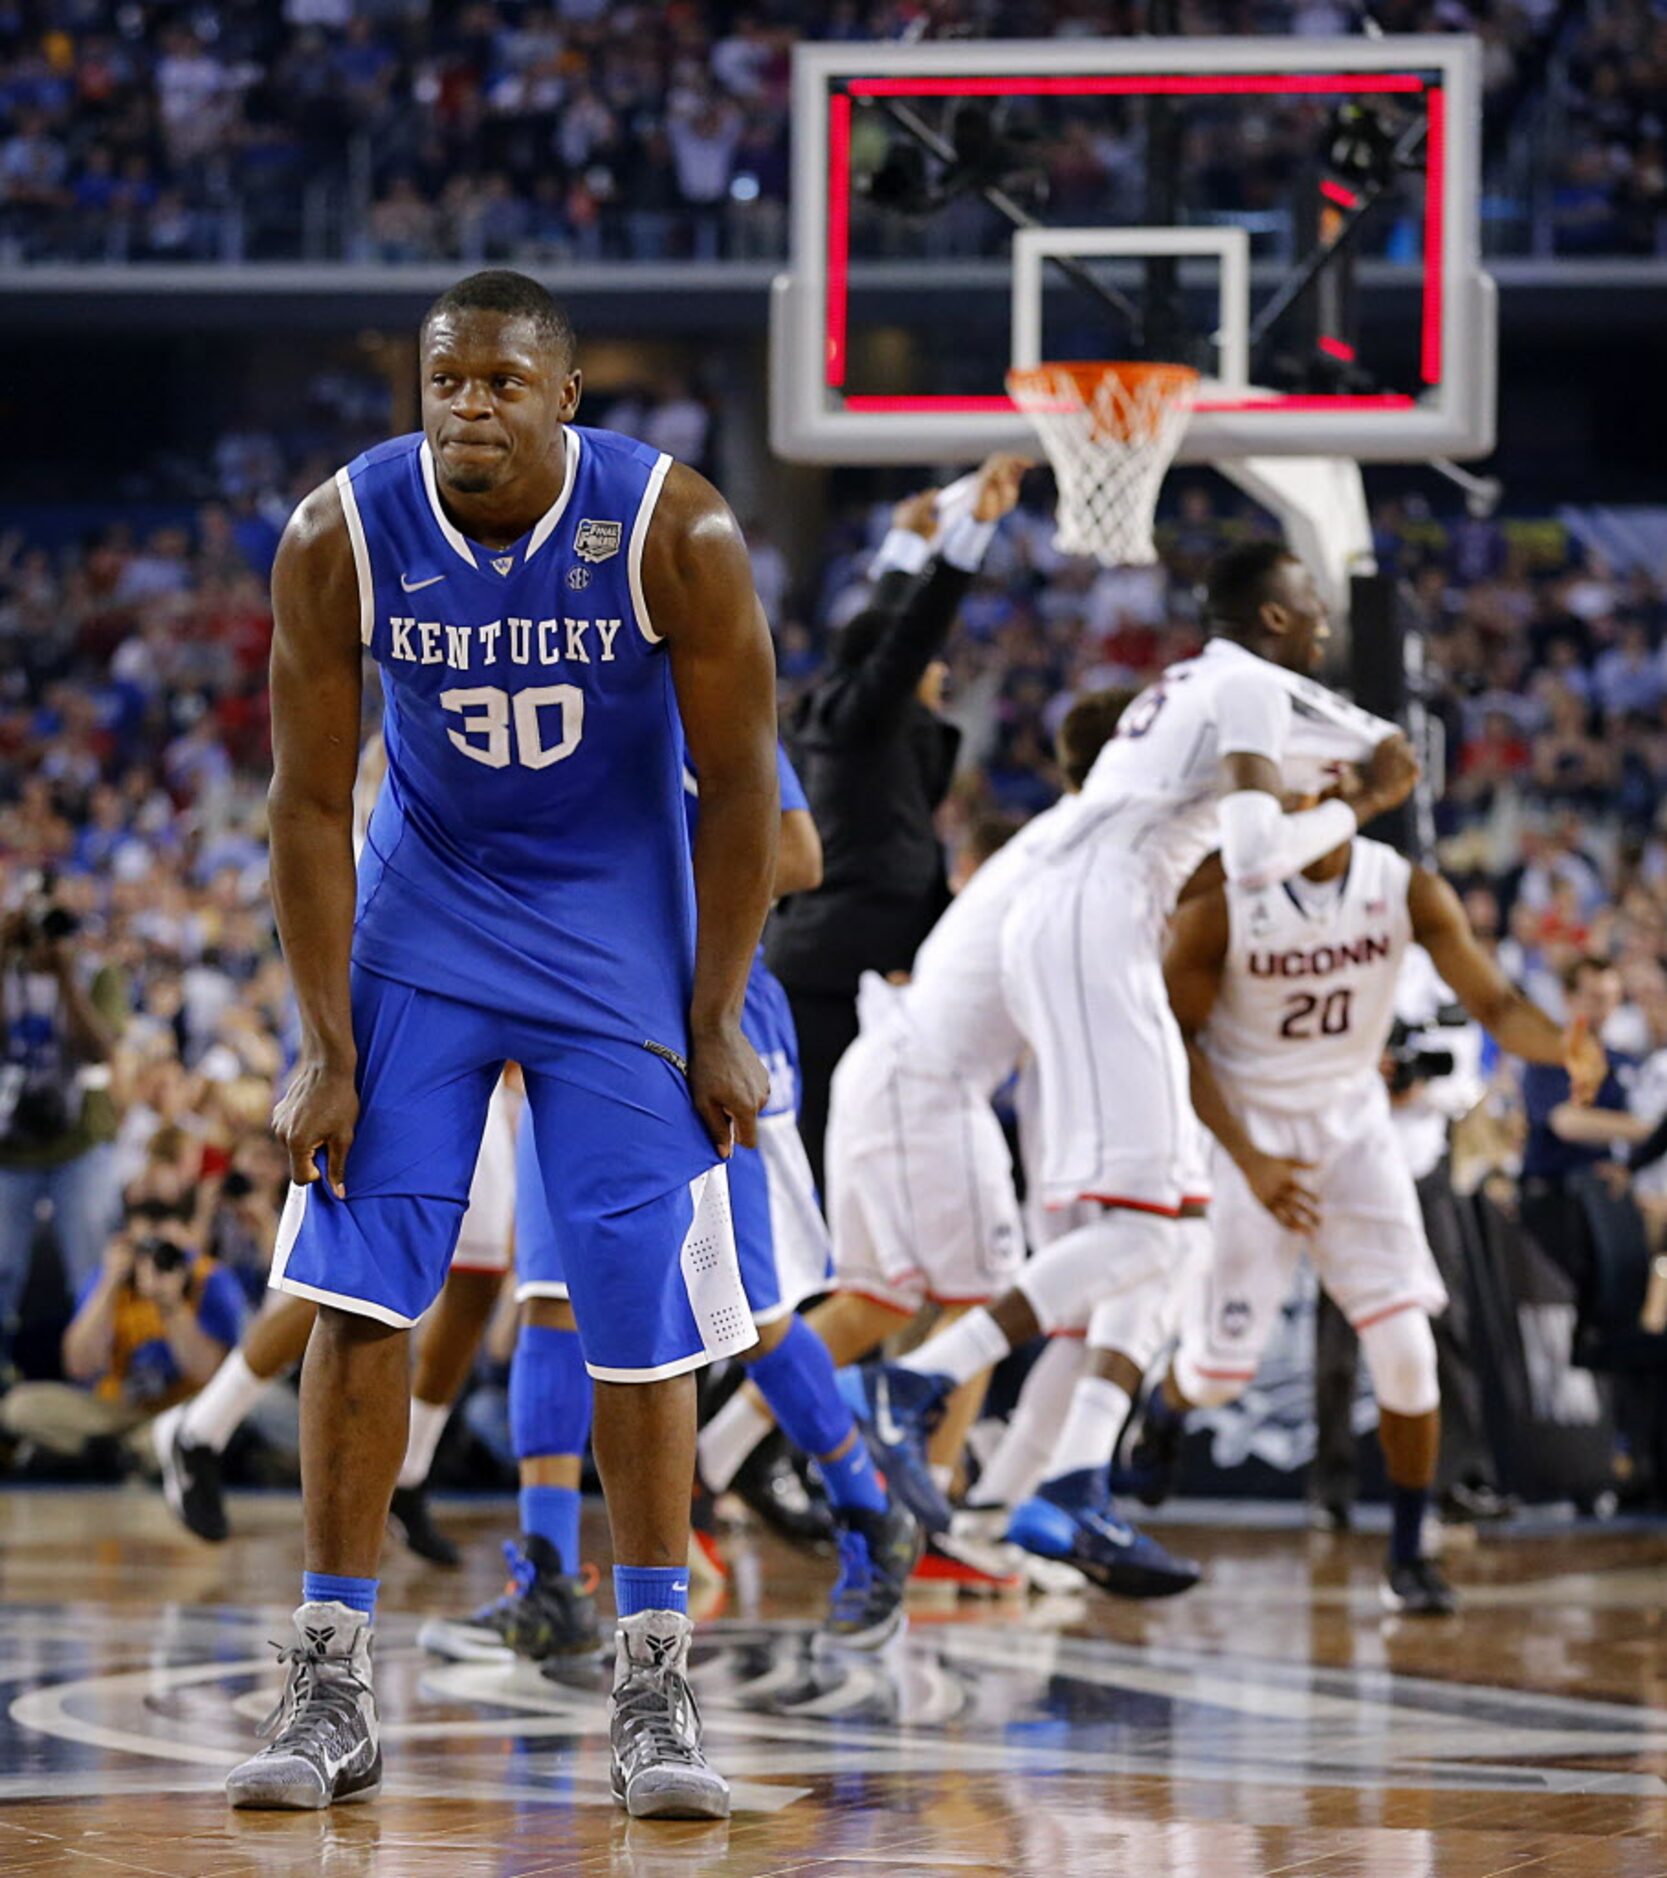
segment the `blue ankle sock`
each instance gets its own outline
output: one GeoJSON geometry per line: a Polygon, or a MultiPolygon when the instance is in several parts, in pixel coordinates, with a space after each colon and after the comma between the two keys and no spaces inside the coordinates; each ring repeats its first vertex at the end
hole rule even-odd
{"type": "Polygon", "coordinates": [[[816,1458],[816,1465],[824,1483],[831,1504],[837,1508],[849,1508],[884,1513],[888,1504],[886,1491],[875,1469],[869,1452],[860,1435],[856,1435],[849,1450],[837,1458],[816,1458]]]}
{"type": "Polygon", "coordinates": [[[1073,1511],[1090,1507],[1102,1508],[1110,1504],[1109,1465],[1082,1469],[1044,1481],[1038,1495],[1052,1503],[1073,1511]]]}
{"type": "Polygon", "coordinates": [[[369,1616],[374,1615],[379,1579],[308,1572],[303,1573],[302,1602],[337,1602],[369,1616]]]}
{"type": "Polygon", "coordinates": [[[1393,1565],[1411,1564],[1423,1556],[1422,1526],[1429,1495],[1427,1489],[1396,1486],[1390,1486],[1391,1525],[1390,1560],[1393,1565]]]}
{"type": "Polygon", "coordinates": [[[667,1610],[687,1614],[688,1602],[688,1567],[666,1568],[616,1566],[613,1571],[616,1607],[619,1618],[626,1618],[647,1610],[667,1610]]]}
{"type": "Polygon", "coordinates": [[[577,1489],[549,1486],[526,1486],[519,1490],[520,1525],[523,1533],[540,1537],[548,1541],[560,1557],[562,1571],[569,1576],[579,1571],[579,1535],[581,1499],[577,1489]]]}
{"type": "Polygon", "coordinates": [[[748,1365],[748,1374],[765,1398],[787,1438],[808,1455],[816,1457],[836,1451],[851,1435],[855,1424],[850,1407],[842,1395],[830,1353],[815,1332],[795,1316],[782,1342],[773,1351],[748,1365]]]}

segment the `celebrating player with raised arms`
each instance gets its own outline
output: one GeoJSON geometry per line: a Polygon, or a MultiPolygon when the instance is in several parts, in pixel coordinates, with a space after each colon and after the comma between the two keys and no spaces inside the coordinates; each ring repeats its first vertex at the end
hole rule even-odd
{"type": "MultiPolygon", "coordinates": [[[[1110,1512],[1109,1459],[1143,1369],[1161,1344],[1173,1279],[1185,1261],[1178,1223],[1200,1197],[1189,1179],[1197,1154],[1183,1043],[1163,990],[1162,957],[1168,918],[1193,869],[1218,845],[1228,879],[1256,887],[1284,879],[1353,835],[1359,822],[1404,800],[1418,774],[1415,759],[1395,728],[1349,705],[1313,680],[1330,628],[1312,574],[1277,542],[1230,549],[1212,566],[1206,600],[1212,636],[1200,657],[1178,663],[1128,707],[1089,775],[1079,809],[1055,847],[1019,888],[1002,930],[1002,972],[1007,1004],[1036,1057],[1040,1108],[1038,1187],[1050,1210],[1080,1210],[1081,1223],[1025,1266],[1012,1289],[869,1379],[871,1427],[900,1485],[918,1476],[912,1460],[949,1390],[1039,1333],[1087,1326],[1089,1353],[1039,1492],[1015,1510],[1009,1536],[1030,1550],[1076,1564],[1108,1588],[1148,1595],[1186,1588],[1197,1574],[1110,1512]],[[1286,813],[1287,766],[1301,760],[1352,765],[1336,799],[1286,813]]],[[[942,1525],[947,1509],[928,1500],[921,1509],[930,1526],[942,1525]]]]}

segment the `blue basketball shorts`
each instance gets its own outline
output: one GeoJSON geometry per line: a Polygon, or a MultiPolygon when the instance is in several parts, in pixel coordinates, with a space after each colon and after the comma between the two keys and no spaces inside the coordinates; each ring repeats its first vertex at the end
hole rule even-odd
{"type": "Polygon", "coordinates": [[[416,1322],[439,1294],[458,1234],[495,1084],[506,1060],[521,1064],[536,1141],[536,1161],[588,1368],[600,1380],[639,1382],[675,1375],[749,1348],[756,1336],[738,1266],[725,1170],[696,1114],[679,1068],[649,1049],[534,1015],[491,1011],[354,968],[352,994],[361,1111],[340,1200],[322,1182],[290,1189],[270,1276],[275,1288],[405,1328],[416,1322]]]}
{"type": "MultiPolygon", "coordinates": [[[[759,1149],[737,1147],[728,1165],[728,1187],[742,1282],[754,1323],[773,1323],[831,1284],[832,1249],[796,1120],[798,1067],[796,1038],[784,990],[760,964],[754,966],[743,1014],[743,1029],[771,1073],[771,1095],[758,1123],[759,1149]]],[[[540,1160],[532,1135],[537,1125],[530,1113],[523,1114],[518,1152],[516,1252],[518,1298],[567,1298],[570,1294],[560,1240],[544,1190],[530,1176],[540,1160]]]]}

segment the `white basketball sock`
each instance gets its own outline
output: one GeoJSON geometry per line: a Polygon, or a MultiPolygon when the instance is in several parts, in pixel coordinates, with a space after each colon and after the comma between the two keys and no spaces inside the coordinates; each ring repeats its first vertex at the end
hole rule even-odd
{"type": "Polygon", "coordinates": [[[697,1443],[699,1470],[704,1483],[714,1494],[726,1491],[744,1462],[775,1425],[773,1418],[751,1400],[746,1389],[742,1388],[734,1394],[700,1432],[697,1443]]]}
{"type": "Polygon", "coordinates": [[[902,1367],[922,1373],[947,1375],[958,1385],[992,1367],[1009,1352],[1010,1343],[989,1312],[981,1307],[971,1310],[902,1359],[902,1367]]]}
{"type": "Polygon", "coordinates": [[[1096,1375],[1085,1375],[1077,1381],[1064,1425],[1055,1442],[1046,1478],[1051,1481],[1082,1470],[1102,1468],[1108,1464],[1119,1432],[1131,1406],[1129,1394],[1109,1379],[1096,1375]]]}
{"type": "Polygon", "coordinates": [[[969,1494],[969,1505],[1010,1507],[1031,1494],[1045,1475],[1053,1452],[1055,1436],[1068,1415],[1071,1396],[1085,1356],[1084,1346],[1075,1338],[1053,1338],[1033,1365],[1005,1431],[969,1494]]]}
{"type": "Polygon", "coordinates": [[[451,1404],[426,1402],[413,1397],[410,1404],[408,1444],[397,1482],[399,1488],[413,1488],[421,1485],[428,1477],[439,1441],[449,1418],[451,1404]]]}
{"type": "Polygon", "coordinates": [[[180,1440],[184,1446],[204,1446],[221,1453],[271,1379],[259,1377],[251,1370],[240,1348],[226,1358],[201,1390],[187,1405],[180,1426],[180,1440]]]}

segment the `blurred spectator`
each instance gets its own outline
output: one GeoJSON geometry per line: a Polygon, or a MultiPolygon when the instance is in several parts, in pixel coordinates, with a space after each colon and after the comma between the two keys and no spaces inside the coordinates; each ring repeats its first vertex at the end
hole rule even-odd
{"type": "Polygon", "coordinates": [[[126,1224],[104,1251],[100,1268],[83,1289],[63,1341],[64,1382],[47,1381],[18,1384],[0,1402],[0,1427],[11,1439],[58,1456],[83,1459],[95,1443],[110,1457],[117,1442],[133,1448],[156,1415],[199,1390],[240,1338],[245,1310],[243,1294],[232,1275],[198,1250],[195,1237],[197,1194],[166,1161],[158,1161],[126,1194],[126,1224]]]}
{"type": "Polygon", "coordinates": [[[55,894],[49,876],[27,878],[25,899],[0,923],[0,994],[4,1015],[3,1055],[0,1059],[0,1335],[10,1332],[27,1277],[39,1218],[46,1212],[71,1284],[78,1288],[95,1270],[116,1213],[113,1141],[116,1119],[109,1095],[110,1065],[121,1031],[126,1003],[119,974],[77,942],[78,918],[55,894]]]}

